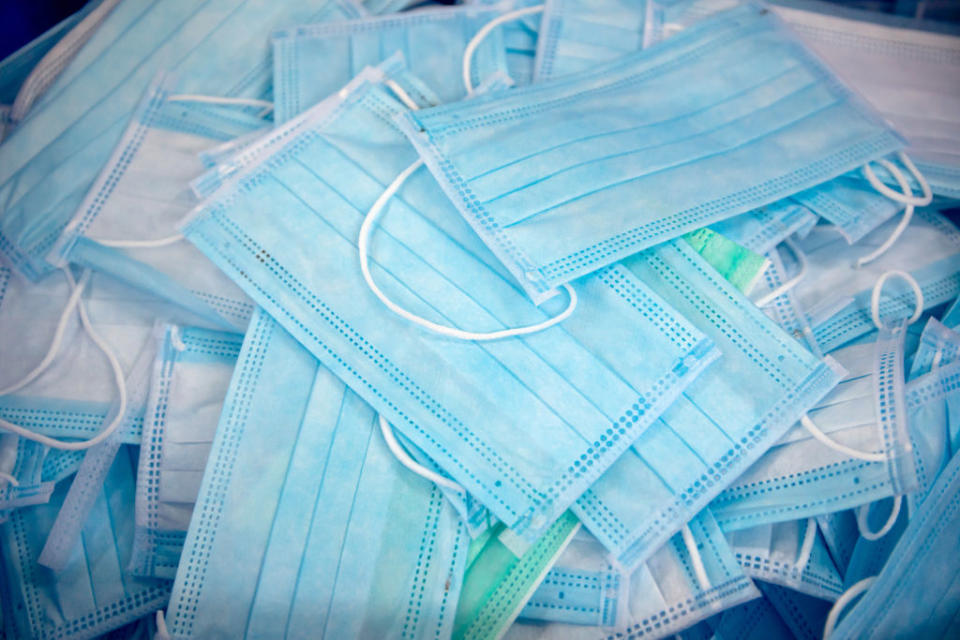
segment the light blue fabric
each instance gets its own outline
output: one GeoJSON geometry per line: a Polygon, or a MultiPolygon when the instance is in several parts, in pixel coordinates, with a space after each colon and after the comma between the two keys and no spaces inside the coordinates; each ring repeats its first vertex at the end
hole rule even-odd
{"type": "Polygon", "coordinates": [[[209,451],[243,338],[236,334],[169,325],[164,328],[162,341],[152,367],[151,385],[137,475],[136,518],[134,545],[129,567],[132,574],[150,577],[173,578],[201,482],[209,451]]]}
{"type": "Polygon", "coordinates": [[[840,622],[831,638],[838,640],[849,638],[886,638],[899,637],[954,638],[960,635],[960,567],[956,555],[957,540],[960,536],[960,456],[955,455],[940,475],[924,503],[911,515],[909,523],[885,566],[867,592],[840,622]]]}
{"type": "Polygon", "coordinates": [[[629,638],[661,638],[686,628],[723,610],[761,596],[737,563],[718,526],[707,510],[688,523],[704,567],[709,586],[701,585],[694,570],[690,552],[679,533],[631,574],[622,575],[609,563],[602,545],[588,534],[579,534],[569,545],[521,613],[520,620],[505,636],[510,640],[529,638],[566,640],[580,638],[594,640],[619,634],[629,638]]]}
{"type": "Polygon", "coordinates": [[[83,545],[78,547],[69,564],[62,572],[55,573],[37,565],[40,547],[56,515],[67,488],[65,484],[59,485],[49,504],[15,510],[0,528],[3,579],[0,583],[0,599],[4,607],[4,623],[9,625],[9,637],[49,640],[93,638],[162,607],[169,595],[169,583],[133,577],[123,573],[133,539],[133,506],[136,453],[124,446],[112,466],[104,489],[97,501],[94,512],[83,532],[83,545]]]}
{"type": "Polygon", "coordinates": [[[792,631],[767,598],[759,598],[725,611],[714,624],[714,631],[713,640],[795,640],[792,631]]]}
{"type": "Polygon", "coordinates": [[[839,443],[860,451],[885,454],[884,462],[865,461],[829,447],[815,439],[799,422],[757,462],[711,503],[711,509],[725,531],[733,531],[760,524],[800,519],[861,505],[886,497],[911,491],[917,487],[917,472],[911,448],[903,390],[903,328],[896,332],[881,331],[874,342],[848,347],[831,354],[850,374],[807,413],[818,428],[839,443]]]}
{"type": "Polygon", "coordinates": [[[773,584],[758,582],[757,584],[767,602],[777,613],[780,617],[782,622],[788,627],[796,640],[821,640],[825,621],[831,606],[829,601],[813,597],[800,592],[778,586],[773,584]]]}
{"type": "Polygon", "coordinates": [[[882,195],[857,172],[853,174],[839,177],[815,188],[794,195],[791,199],[805,206],[818,215],[836,226],[848,243],[856,243],[871,231],[902,210],[905,206],[882,195]]]}
{"type": "Polygon", "coordinates": [[[841,575],[845,576],[859,536],[855,511],[851,510],[843,510],[817,516],[818,527],[823,537],[834,563],[841,575]]]}
{"type": "Polygon", "coordinates": [[[586,70],[642,49],[644,45],[644,33],[648,8],[646,0],[546,0],[538,45],[534,78],[539,82],[586,70]]]}
{"type": "MultiPolygon", "coordinates": [[[[434,334],[390,312],[362,280],[356,243],[364,214],[396,176],[417,159],[414,151],[392,121],[405,108],[379,83],[381,72],[372,68],[347,89],[276,132],[275,146],[253,167],[205,204],[183,228],[186,235],[317,357],[521,537],[531,541],[561,515],[718,354],[707,338],[623,267],[612,267],[574,285],[580,301],[574,313],[561,324],[528,336],[485,342],[455,340],[434,334]]],[[[534,324],[560,312],[566,301],[554,300],[542,310],[531,304],[453,209],[428,171],[420,169],[387,205],[371,244],[373,279],[398,303],[431,320],[478,332],[534,324]]]]}
{"type": "Polygon", "coordinates": [[[70,262],[98,270],[180,305],[222,327],[239,330],[245,327],[254,306],[247,297],[188,242],[176,242],[167,246],[139,248],[111,247],[98,241],[148,241],[175,236],[177,222],[197,204],[188,183],[205,169],[197,154],[213,146],[267,127],[268,123],[240,107],[169,101],[180,83],[175,77],[159,78],[144,95],[119,144],[47,257],[57,267],[70,262]]]}
{"type": "MultiPolygon", "coordinates": [[[[400,14],[299,26],[277,32],[273,35],[276,120],[284,122],[338,91],[365,67],[378,65],[397,52],[401,52],[410,70],[435,92],[442,103],[462,100],[466,95],[461,72],[464,51],[469,41],[483,26],[503,13],[505,7],[468,5],[460,7],[430,7],[400,14]]],[[[503,29],[494,29],[475,51],[471,68],[474,87],[495,73],[509,73],[503,29]]]]}
{"type": "Polygon", "coordinates": [[[179,73],[184,80],[181,92],[260,98],[271,97],[271,67],[267,37],[271,29],[287,24],[320,19],[328,14],[344,15],[344,0],[323,0],[314,4],[293,0],[167,0],[131,0],[113,10],[55,84],[0,147],[0,249],[25,273],[34,279],[49,270],[45,255],[109,158],[143,92],[158,71],[169,70],[179,73]],[[87,49],[99,55],[85,55],[87,49]]]}
{"type": "Polygon", "coordinates": [[[465,566],[468,539],[463,525],[434,484],[413,474],[395,459],[382,438],[374,411],[339,381],[265,313],[257,311],[251,322],[215,436],[166,616],[172,638],[257,638],[264,637],[311,638],[396,637],[429,638],[449,636],[465,566]]]}
{"type": "Polygon", "coordinates": [[[810,229],[817,222],[817,216],[804,207],[785,200],[728,219],[711,225],[710,229],[757,253],[765,254],[785,239],[795,233],[802,233],[810,229]]]}
{"type": "Polygon", "coordinates": [[[859,101],[764,9],[751,5],[728,11],[654,47],[565,78],[407,114],[401,126],[458,209],[536,302],[543,302],[557,286],[668,239],[773,202],[826,181],[902,147],[902,140],[859,101]]]}
{"type": "Polygon", "coordinates": [[[608,547],[620,563],[631,569],[664,544],[681,526],[742,474],[809,409],[839,382],[839,375],[782,332],[684,242],[676,241],[654,248],[624,262],[624,266],[717,344],[723,356],[688,387],[668,409],[576,503],[574,509],[585,525],[608,547]]]}
{"type": "Polygon", "coordinates": [[[0,433],[0,470],[14,478],[18,484],[14,484],[5,478],[0,478],[0,510],[6,510],[28,505],[44,503],[48,501],[53,489],[53,483],[43,476],[43,463],[48,449],[39,444],[8,433],[0,433]]]}

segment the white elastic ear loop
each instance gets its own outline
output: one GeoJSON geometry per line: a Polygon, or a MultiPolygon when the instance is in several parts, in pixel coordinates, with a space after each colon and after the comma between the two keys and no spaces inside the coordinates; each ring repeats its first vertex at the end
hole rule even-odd
{"type": "Polygon", "coordinates": [[[814,422],[805,414],[800,419],[801,423],[813,437],[823,444],[833,449],[850,457],[864,460],[872,462],[884,462],[886,459],[886,455],[882,453],[870,453],[857,450],[837,442],[828,436],[816,426],[814,422]]]}
{"type": "Polygon", "coordinates": [[[909,273],[898,270],[891,270],[882,274],[878,279],[873,288],[871,295],[871,317],[875,325],[879,329],[883,329],[879,313],[880,296],[884,285],[888,278],[895,276],[899,277],[908,283],[912,289],[916,299],[916,308],[912,316],[908,319],[907,323],[912,324],[918,320],[922,314],[924,306],[924,298],[922,290],[916,281],[909,273]]]}
{"type": "Polygon", "coordinates": [[[876,575],[863,579],[854,584],[839,597],[831,608],[827,617],[824,628],[823,640],[829,640],[838,621],[839,616],[846,608],[851,601],[869,588],[877,580],[876,575]]]}
{"type": "Polygon", "coordinates": [[[466,493],[465,489],[457,483],[436,473],[413,460],[396,439],[391,426],[382,416],[378,415],[380,429],[387,446],[400,463],[416,474],[440,486],[459,492],[466,493]]]}
{"type": "Polygon", "coordinates": [[[871,541],[877,540],[885,536],[894,526],[898,520],[901,509],[902,499],[901,494],[894,497],[894,502],[890,513],[887,520],[881,528],[875,532],[870,530],[867,520],[870,506],[869,504],[861,506],[857,510],[857,525],[861,536],[865,539],[871,541]]]}
{"type": "Polygon", "coordinates": [[[805,254],[795,242],[791,238],[786,238],[783,243],[789,247],[799,263],[799,271],[791,278],[763,296],[754,303],[759,307],[764,307],[770,304],[777,298],[786,293],[796,286],[805,277],[808,267],[808,262],[805,254]]]}
{"type": "Polygon", "coordinates": [[[417,104],[409,95],[398,83],[391,79],[385,79],[384,82],[400,100],[403,104],[412,110],[419,110],[419,106],[417,104]]]}
{"type": "MultiPolygon", "coordinates": [[[[117,413],[111,423],[95,436],[87,440],[72,442],[67,442],[39,434],[0,418],[0,429],[14,433],[24,438],[55,449],[75,451],[88,449],[106,440],[121,424],[126,413],[127,399],[126,384],[122,368],[116,356],[111,349],[94,330],[81,300],[76,303],[78,308],[82,326],[90,338],[109,361],[113,373],[119,396],[119,405],[117,413]]],[[[80,288],[68,268],[63,270],[74,293],[80,288]]],[[[83,276],[88,276],[87,269],[83,276]]],[[[58,340],[63,340],[60,333],[58,340]]],[[[55,346],[59,350],[59,343],[55,346]]]]}
{"type": "Polygon", "coordinates": [[[153,640],[173,640],[166,625],[163,610],[157,610],[155,619],[156,621],[157,630],[153,640]]]}
{"type": "Polygon", "coordinates": [[[684,524],[681,530],[682,539],[689,553],[695,574],[702,590],[707,591],[712,587],[708,577],[704,564],[692,532],[687,524],[684,524]]]}
{"type": "Polygon", "coordinates": [[[905,176],[895,165],[884,159],[877,161],[891,173],[901,188],[902,193],[898,193],[892,190],[877,179],[869,163],[864,165],[863,172],[872,186],[888,198],[906,205],[902,218],[897,226],[887,239],[875,250],[857,260],[856,266],[860,267],[873,261],[881,256],[892,247],[909,225],[913,215],[915,206],[924,206],[932,202],[932,192],[927,182],[906,154],[901,152],[897,155],[920,184],[924,194],[922,198],[913,197],[913,192],[905,176]]]}
{"type": "Polygon", "coordinates": [[[795,567],[798,573],[802,574],[809,562],[816,537],[816,519],[810,516],[807,520],[801,546],[799,550],[795,567]]]}
{"type": "Polygon", "coordinates": [[[14,476],[6,472],[0,471],[0,481],[6,481],[10,486],[18,487],[20,483],[14,476]]]}
{"type": "Polygon", "coordinates": [[[259,99],[247,98],[212,96],[197,94],[172,94],[165,99],[169,102],[193,102],[211,104],[261,107],[263,109],[257,116],[262,117],[272,112],[274,108],[273,102],[259,99]]]}
{"type": "Polygon", "coordinates": [[[120,248],[154,248],[172,245],[181,241],[186,237],[179,232],[172,235],[152,240],[114,240],[91,238],[94,242],[107,247],[120,248]]]}
{"type": "Polygon", "coordinates": [[[560,323],[572,314],[577,304],[578,298],[573,288],[568,285],[562,285],[569,297],[569,303],[566,309],[558,315],[538,324],[484,333],[466,331],[435,323],[412,313],[391,300],[383,293],[375,283],[370,272],[368,252],[369,237],[375,224],[385,205],[411,174],[423,165],[422,159],[418,159],[398,175],[395,179],[378,198],[364,218],[358,239],[358,247],[361,271],[364,279],[370,289],[388,309],[400,316],[435,333],[449,337],[465,340],[481,341],[494,340],[539,332],[560,323]]]}
{"type": "MultiPolygon", "coordinates": [[[[55,357],[60,348],[65,330],[68,322],[79,301],[81,294],[89,279],[90,273],[85,270],[76,286],[71,287],[71,293],[62,311],[56,327],[55,332],[47,352],[36,366],[19,380],[0,390],[0,396],[11,394],[28,385],[47,369],[55,357]]],[[[68,283],[72,283],[72,275],[67,277],[68,283]]],[[[68,268],[64,268],[64,273],[68,273],[68,268]]]]}
{"type": "Polygon", "coordinates": [[[473,94],[475,88],[472,83],[471,76],[472,59],[476,49],[489,34],[494,29],[501,24],[527,16],[543,12],[545,5],[541,4],[508,12],[501,15],[487,23],[475,34],[468,44],[464,52],[462,67],[462,74],[464,85],[469,96],[473,94]]]}

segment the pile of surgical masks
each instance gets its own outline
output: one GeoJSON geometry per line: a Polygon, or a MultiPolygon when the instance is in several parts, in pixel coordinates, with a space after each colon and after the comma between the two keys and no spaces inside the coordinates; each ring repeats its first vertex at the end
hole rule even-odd
{"type": "Polygon", "coordinates": [[[960,29],[802,0],[505,0],[452,5],[390,0],[96,0],[0,64],[0,639],[370,638],[555,640],[960,637],[960,77],[960,29]]]}

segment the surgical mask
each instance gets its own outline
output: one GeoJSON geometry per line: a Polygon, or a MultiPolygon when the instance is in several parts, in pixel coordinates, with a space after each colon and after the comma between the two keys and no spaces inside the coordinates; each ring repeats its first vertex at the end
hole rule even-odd
{"type": "Polygon", "coordinates": [[[726,539],[745,573],[752,578],[783,586],[821,599],[834,600],[843,592],[843,578],[831,558],[814,518],[761,525],[728,533],[726,539]]]}
{"type": "MultiPolygon", "coordinates": [[[[397,15],[378,16],[295,27],[277,32],[273,35],[276,117],[278,122],[284,122],[338,91],[367,66],[377,66],[397,51],[401,52],[410,70],[435,92],[441,104],[464,99],[467,93],[461,74],[463,54],[469,42],[483,26],[503,13],[512,3],[499,5],[426,8],[397,15]]],[[[481,83],[482,79],[497,73],[508,73],[504,33],[498,28],[480,43],[473,55],[472,77],[474,86],[481,83]]]]}
{"type": "Polygon", "coordinates": [[[603,546],[589,534],[578,535],[569,545],[521,613],[519,624],[514,625],[506,637],[512,640],[527,638],[599,639],[619,635],[634,638],[662,638],[693,625],[723,610],[761,596],[750,580],[741,570],[714,519],[705,511],[692,520],[682,534],[677,534],[645,563],[629,574],[622,574],[608,563],[603,546]]]}
{"type": "Polygon", "coordinates": [[[15,510],[0,528],[3,543],[0,547],[4,577],[0,585],[10,637],[31,638],[89,638],[119,627],[144,615],[162,605],[169,596],[169,585],[165,582],[124,575],[123,568],[128,558],[133,537],[133,503],[135,487],[135,452],[124,446],[110,469],[106,484],[96,501],[94,512],[83,530],[83,545],[78,547],[65,570],[56,573],[37,565],[40,543],[45,539],[64,497],[66,485],[60,484],[48,504],[15,510]]]}
{"type": "Polygon", "coordinates": [[[904,205],[882,195],[860,176],[854,174],[839,177],[824,184],[794,195],[790,198],[803,205],[819,216],[831,222],[848,243],[856,243],[874,229],[903,209],[904,205]]]}
{"type": "Polygon", "coordinates": [[[343,13],[341,0],[306,4],[294,1],[268,2],[261,0],[207,0],[201,12],[193,0],[166,1],[132,0],[111,13],[42,101],[35,104],[29,116],[5,141],[0,152],[0,198],[5,203],[0,220],[0,249],[25,273],[35,279],[51,269],[44,258],[69,218],[73,215],[118,141],[145,88],[158,71],[166,69],[178,73],[185,83],[179,88],[186,94],[199,93],[265,100],[271,93],[271,69],[267,35],[272,28],[343,13]],[[83,55],[88,47],[101,52],[95,57],[83,55]]]}
{"type": "Polygon", "coordinates": [[[817,223],[817,216],[804,207],[787,201],[782,201],[728,219],[711,225],[710,228],[737,243],[757,253],[765,254],[794,233],[803,235],[817,223]]]}
{"type": "Polygon", "coordinates": [[[464,526],[433,484],[411,473],[396,460],[381,436],[375,413],[262,311],[256,311],[245,338],[210,453],[166,615],[166,624],[172,637],[265,637],[283,632],[287,637],[429,637],[449,635],[466,559],[467,543],[464,526]],[[237,557],[258,558],[257,562],[237,563],[237,557]]]}
{"type": "Polygon", "coordinates": [[[705,22],[658,46],[564,79],[407,114],[398,120],[426,164],[461,213],[537,303],[547,299],[562,284],[678,235],[771,203],[840,175],[903,146],[899,137],[848,92],[786,32],[768,10],[748,4],[705,22]],[[800,149],[796,154],[782,154],[782,148],[800,149]]]}
{"type": "Polygon", "coordinates": [[[944,325],[952,329],[956,329],[960,324],[960,296],[959,298],[953,302],[943,314],[943,316],[941,320],[944,325]]]}
{"type": "Polygon", "coordinates": [[[765,598],[759,598],[723,612],[713,624],[713,640],[793,640],[794,636],[790,628],[770,601],[765,598]]]}
{"type": "Polygon", "coordinates": [[[927,322],[920,337],[920,341],[913,358],[907,380],[912,381],[941,367],[950,364],[960,358],[960,334],[937,321],[935,318],[930,318],[927,322]]]}
{"type": "Polygon", "coordinates": [[[52,483],[43,479],[43,464],[48,451],[44,446],[8,433],[0,433],[0,510],[6,510],[34,504],[41,504],[47,502],[54,488],[52,483]]]}
{"type": "MultiPolygon", "coordinates": [[[[858,267],[858,259],[889,237],[897,222],[892,220],[873,231],[852,247],[836,232],[818,227],[816,232],[796,243],[806,258],[807,268],[792,291],[801,310],[809,316],[815,339],[824,350],[829,351],[870,331],[873,326],[869,311],[873,285],[882,274],[892,270],[908,271],[922,292],[922,307],[929,309],[954,299],[960,292],[960,232],[942,215],[931,209],[920,209],[892,248],[873,262],[858,267]]],[[[890,280],[883,290],[879,310],[881,318],[888,323],[907,318],[913,312],[917,302],[915,293],[900,280],[890,280]]]]}
{"type": "Polygon", "coordinates": [[[725,531],[733,531],[757,525],[805,518],[861,505],[886,497],[907,492],[916,487],[917,479],[908,431],[903,393],[903,346],[904,326],[895,331],[885,327],[873,342],[847,347],[829,354],[848,372],[847,377],[819,402],[772,448],[730,487],[711,503],[711,509],[725,531]]]}
{"type": "Polygon", "coordinates": [[[654,248],[624,262],[624,266],[715,342],[723,357],[692,383],[659,419],[636,440],[630,450],[578,500],[574,508],[588,529],[607,546],[619,563],[631,569],[667,541],[689,519],[748,469],[811,407],[839,382],[840,375],[782,332],[689,248],[677,241],[654,248]]]}
{"type": "Polygon", "coordinates": [[[794,2],[787,6],[774,8],[775,12],[828,64],[902,133],[909,143],[908,150],[937,193],[952,197],[960,197],[960,154],[957,150],[960,136],[960,37],[917,29],[917,22],[905,18],[899,21],[888,20],[881,24],[867,12],[845,17],[820,12],[821,6],[794,2]]]}
{"type": "Polygon", "coordinates": [[[372,245],[373,265],[364,273],[359,246],[366,211],[383,199],[384,186],[415,159],[415,153],[387,116],[404,110],[388,90],[369,81],[383,79],[378,70],[370,69],[345,90],[310,111],[295,134],[278,128],[274,150],[262,153],[263,163],[242,173],[184,223],[184,234],[384,417],[513,530],[531,543],[602,473],[716,356],[710,341],[623,267],[612,267],[568,290],[580,302],[556,301],[542,310],[532,305],[448,203],[428,171],[415,172],[389,205],[372,245]],[[434,329],[417,326],[395,309],[403,307],[428,318],[434,329]],[[270,202],[271,215],[264,216],[263,202],[270,202]]]}
{"type": "Polygon", "coordinates": [[[830,609],[830,602],[822,599],[813,597],[801,592],[786,588],[773,584],[758,582],[757,586],[763,594],[765,600],[779,616],[782,622],[790,631],[794,640],[822,640],[822,634],[823,626],[830,609]]]}
{"type": "Polygon", "coordinates": [[[845,576],[859,536],[856,514],[854,510],[842,510],[816,516],[818,526],[835,565],[842,576],[845,576]]]}
{"type": "Polygon", "coordinates": [[[643,48],[647,3],[643,0],[604,0],[591,2],[584,0],[547,0],[544,6],[542,30],[538,44],[534,78],[540,82],[586,70],[637,51],[643,48]]]}
{"type": "Polygon", "coordinates": [[[135,575],[173,579],[217,424],[242,341],[239,335],[167,324],[153,367],[145,427],[138,466],[136,505],[136,531],[129,571],[135,575]]]}
{"type": "Polygon", "coordinates": [[[220,103],[220,97],[186,96],[183,102],[173,89],[179,83],[173,78],[161,78],[148,89],[115,151],[51,251],[50,261],[61,267],[69,262],[101,271],[178,304],[222,328],[243,329],[254,306],[244,294],[176,231],[175,225],[196,203],[188,182],[205,170],[197,154],[213,145],[264,128],[266,121],[241,111],[247,107],[220,103]]]}
{"type": "Polygon", "coordinates": [[[749,293],[768,267],[769,263],[768,259],[708,228],[703,229],[685,234],[684,239],[726,280],[743,293],[749,293]]]}
{"type": "Polygon", "coordinates": [[[824,636],[832,639],[874,637],[880,638],[901,637],[947,638],[956,637],[959,631],[955,606],[960,596],[960,582],[957,563],[951,560],[955,554],[957,542],[960,537],[960,512],[956,509],[960,488],[960,456],[954,456],[934,484],[926,501],[912,514],[908,525],[879,575],[862,580],[848,590],[846,596],[831,613],[824,636]],[[865,590],[864,595],[849,612],[836,623],[847,604],[865,590]]]}

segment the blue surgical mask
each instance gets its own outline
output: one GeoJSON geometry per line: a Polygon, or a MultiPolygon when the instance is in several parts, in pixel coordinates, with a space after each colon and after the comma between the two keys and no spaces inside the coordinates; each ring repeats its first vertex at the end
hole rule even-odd
{"type": "Polygon", "coordinates": [[[960,358],[960,334],[937,321],[935,318],[930,318],[924,327],[916,351],[913,356],[907,380],[912,381],[941,367],[950,364],[960,358]]]}
{"type": "MultiPolygon", "coordinates": [[[[405,13],[299,26],[277,32],[273,35],[276,117],[278,122],[284,122],[338,91],[367,66],[377,66],[399,50],[412,72],[436,93],[441,104],[463,99],[467,93],[461,74],[463,55],[468,43],[484,25],[501,15],[505,7],[468,5],[460,7],[434,7],[405,13]]],[[[509,72],[503,30],[495,29],[476,49],[471,70],[474,86],[490,75],[509,72]]]]}
{"type": "Polygon", "coordinates": [[[916,488],[917,476],[908,429],[903,393],[903,346],[904,326],[897,331],[886,329],[878,334],[874,342],[847,347],[830,354],[849,372],[844,380],[787,433],[730,487],[711,503],[711,509],[726,532],[765,523],[780,522],[815,516],[868,503],[889,496],[904,493],[916,488]]]}
{"type": "Polygon", "coordinates": [[[177,232],[175,225],[196,203],[188,183],[205,170],[198,155],[207,148],[266,127],[266,121],[243,112],[244,107],[178,100],[174,87],[179,83],[173,78],[160,79],[148,89],[116,149],[51,251],[51,260],[59,267],[69,262],[102,271],[186,308],[217,326],[238,329],[245,327],[254,306],[247,297],[177,232]]]}
{"type": "Polygon", "coordinates": [[[960,492],[960,456],[954,456],[934,484],[926,501],[911,515],[909,523],[890,555],[890,559],[876,578],[860,585],[868,587],[865,594],[845,616],[830,636],[832,640],[869,637],[884,638],[901,637],[954,638],[959,632],[956,602],[960,597],[959,567],[955,560],[957,541],[960,537],[960,511],[956,507],[960,492]]]}
{"type": "Polygon", "coordinates": [[[164,327],[162,340],[152,369],[151,384],[138,469],[136,505],[136,532],[130,567],[134,575],[173,579],[180,554],[227,389],[243,338],[235,334],[169,325],[164,327]]]}
{"type": "MultiPolygon", "coordinates": [[[[562,323],[526,337],[490,341],[456,340],[430,332],[393,313],[371,292],[361,270],[357,245],[364,214],[417,155],[389,117],[404,111],[388,89],[368,81],[383,78],[371,68],[350,87],[308,113],[296,133],[277,129],[277,147],[203,206],[183,226],[186,236],[363,398],[514,531],[531,542],[565,511],[716,356],[710,341],[625,268],[616,266],[576,283],[578,306],[562,323]],[[262,215],[267,201],[272,215],[262,215]]],[[[455,212],[428,171],[419,171],[391,200],[373,242],[373,278],[404,306],[439,323],[481,332],[541,323],[569,308],[569,301],[555,300],[541,309],[533,305],[455,212]]]]}
{"type": "Polygon", "coordinates": [[[793,632],[781,616],[778,611],[767,598],[759,598],[723,612],[716,621],[712,623],[714,629],[713,640],[794,640],[793,632]]]}
{"type": "Polygon", "coordinates": [[[105,487],[96,500],[94,511],[83,532],[83,545],[78,548],[63,571],[55,573],[37,564],[40,547],[59,509],[67,488],[65,484],[59,485],[48,504],[14,510],[8,522],[0,526],[3,578],[0,585],[10,637],[46,639],[89,638],[122,626],[162,606],[169,596],[169,584],[161,581],[133,577],[123,573],[133,539],[133,508],[136,455],[124,446],[110,469],[105,487]]]}
{"type": "Polygon", "coordinates": [[[726,536],[734,555],[749,577],[796,590],[817,598],[835,600],[843,592],[843,577],[832,560],[814,518],[761,525],[733,532],[726,536]]]}
{"type": "Polygon", "coordinates": [[[40,504],[48,501],[53,489],[53,483],[43,478],[43,464],[48,451],[44,446],[9,433],[0,433],[0,510],[6,510],[34,504],[40,504]]]}
{"type": "Polygon", "coordinates": [[[960,39],[957,35],[923,30],[921,22],[905,17],[884,16],[882,24],[873,12],[847,12],[843,15],[833,15],[820,4],[793,1],[774,9],[813,50],[902,133],[909,143],[908,150],[936,193],[955,198],[960,197],[960,153],[957,149],[960,138],[960,39]]]}
{"type": "Polygon", "coordinates": [[[794,233],[803,234],[811,229],[817,220],[817,216],[804,207],[785,200],[728,219],[711,225],[710,228],[749,249],[758,253],[765,254],[794,233]]]}
{"type": "Polygon", "coordinates": [[[831,605],[829,601],[814,597],[801,592],[768,583],[758,582],[757,585],[763,595],[766,602],[776,611],[782,622],[790,631],[794,640],[822,640],[823,627],[831,605]]]}
{"type": "Polygon", "coordinates": [[[538,45],[534,79],[540,82],[586,70],[643,49],[647,4],[646,0],[603,0],[599,2],[586,0],[546,0],[544,7],[542,29],[538,45]]]}
{"type": "Polygon", "coordinates": [[[511,640],[527,638],[582,638],[591,640],[620,633],[631,638],[664,637],[688,627],[722,610],[755,598],[761,595],[739,566],[714,519],[705,510],[689,523],[689,537],[678,534],[632,573],[624,574],[610,565],[603,546],[589,534],[579,534],[569,545],[521,613],[520,622],[505,636],[511,640]]]}
{"type": "Polygon", "coordinates": [[[23,271],[34,279],[51,269],[44,257],[80,203],[119,140],[145,88],[158,71],[168,69],[182,75],[182,92],[259,99],[270,98],[271,76],[268,35],[272,28],[344,13],[345,0],[335,0],[306,4],[291,0],[268,2],[261,0],[208,0],[200,11],[193,0],[133,0],[110,14],[68,69],[4,143],[0,153],[0,199],[4,204],[0,221],[0,249],[23,271]],[[95,57],[84,55],[87,47],[101,52],[95,57]]]}
{"type": "Polygon", "coordinates": [[[258,310],[251,321],[226,400],[188,533],[165,620],[173,637],[264,637],[282,634],[289,638],[408,637],[422,638],[449,635],[466,560],[467,540],[464,526],[433,484],[405,469],[387,448],[372,409],[320,364],[270,317],[258,310]],[[237,557],[258,558],[256,562],[237,563],[237,557]]]}
{"type": "Polygon", "coordinates": [[[846,573],[859,536],[855,510],[842,510],[816,516],[818,526],[835,565],[843,577],[846,573]]]}
{"type": "MultiPolygon", "coordinates": [[[[942,215],[931,209],[918,209],[909,225],[889,251],[870,263],[858,267],[857,260],[888,239],[900,220],[892,220],[882,225],[851,247],[837,231],[821,227],[797,244],[806,256],[807,270],[791,292],[802,311],[809,317],[816,340],[824,350],[829,351],[871,331],[874,325],[869,312],[872,289],[879,276],[892,269],[909,272],[923,293],[923,309],[929,309],[952,300],[960,293],[960,232],[942,215]]],[[[882,320],[888,323],[907,318],[914,312],[917,302],[915,294],[905,283],[898,280],[890,280],[883,289],[879,310],[882,320]]]]}
{"type": "Polygon", "coordinates": [[[729,11],[657,46],[564,79],[407,114],[400,124],[459,211],[503,262],[533,300],[542,303],[560,285],[668,239],[770,203],[833,178],[903,146],[899,137],[857,100],[785,30],[768,10],[751,5],[729,11]],[[796,154],[783,154],[783,147],[799,150],[796,154]]]}
{"type": "Polygon", "coordinates": [[[797,419],[837,384],[840,375],[784,334],[691,249],[678,242],[665,244],[626,261],[623,265],[715,342],[722,352],[722,358],[703,373],[633,445],[627,453],[579,499],[574,508],[587,527],[605,544],[621,564],[631,568],[654,552],[688,520],[747,469],[794,424],[797,419]]]}
{"type": "Polygon", "coordinates": [[[854,174],[842,176],[809,190],[794,195],[790,198],[803,205],[835,226],[837,231],[850,243],[856,243],[871,231],[903,209],[903,205],[882,195],[859,175],[854,174]]]}

